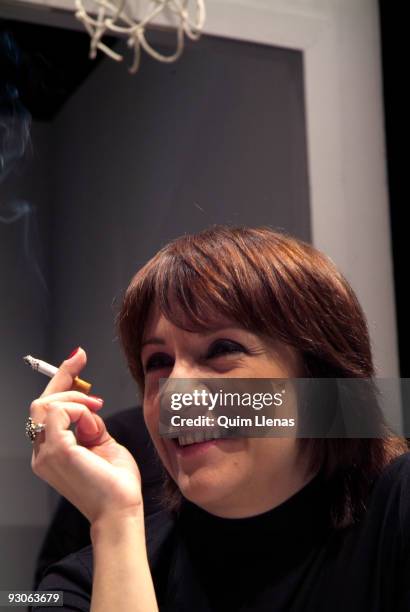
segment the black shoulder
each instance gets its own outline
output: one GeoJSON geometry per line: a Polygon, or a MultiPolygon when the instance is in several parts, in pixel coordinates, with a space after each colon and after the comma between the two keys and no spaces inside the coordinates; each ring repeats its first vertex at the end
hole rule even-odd
{"type": "MultiPolygon", "coordinates": [[[[59,610],[78,610],[82,612],[89,612],[90,607],[92,584],[92,566],[93,560],[92,551],[92,547],[89,546],[77,552],[71,554],[59,561],[49,566],[44,572],[37,588],[38,591],[44,591],[57,590],[63,592],[63,607],[59,610]]],[[[48,610],[47,605],[43,608],[36,607],[35,610],[48,610]]]]}
{"type": "Polygon", "coordinates": [[[386,466],[376,482],[376,486],[386,491],[388,489],[396,489],[401,491],[407,487],[410,481],[410,452],[405,452],[397,457],[386,466]]]}
{"type": "MultiPolygon", "coordinates": [[[[73,609],[88,612],[90,605],[93,575],[93,550],[91,545],[65,557],[61,560],[51,565],[44,571],[37,589],[42,590],[59,590],[64,592],[64,605],[63,610],[69,610],[73,609]]],[[[175,521],[172,513],[162,510],[146,517],[145,522],[147,553],[151,569],[154,570],[160,554],[173,531],[175,521]]],[[[43,608],[35,608],[40,611],[43,608]]]]}
{"type": "Polygon", "coordinates": [[[172,534],[173,534],[176,522],[176,517],[172,512],[165,510],[161,510],[146,517],[145,524],[146,541],[148,558],[150,566],[153,570],[157,562],[160,554],[172,534]]]}
{"type": "Polygon", "coordinates": [[[395,514],[397,519],[397,527],[402,542],[410,542],[410,452],[406,452],[393,460],[383,471],[375,483],[372,497],[376,503],[383,504],[386,513],[395,514]]]}

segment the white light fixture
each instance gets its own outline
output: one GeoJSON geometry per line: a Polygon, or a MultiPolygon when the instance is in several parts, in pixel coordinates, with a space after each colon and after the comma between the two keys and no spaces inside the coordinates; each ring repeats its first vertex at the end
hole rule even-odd
{"type": "MultiPolygon", "coordinates": [[[[145,1],[145,15],[139,19],[134,18],[136,6],[131,6],[127,0],[75,0],[76,11],[75,15],[84,25],[91,38],[90,49],[90,57],[95,58],[98,49],[116,61],[121,61],[124,57],[100,41],[105,34],[114,34],[125,38],[129,47],[133,50],[133,61],[129,71],[133,73],[137,72],[140,64],[141,48],[158,61],[169,63],[176,61],[183,52],[184,44],[184,34],[192,40],[199,40],[205,20],[205,0],[151,0],[145,1]],[[145,30],[159,16],[167,17],[170,24],[176,27],[177,43],[175,53],[167,56],[160,53],[149,44],[145,37],[145,30]],[[192,20],[189,13],[189,4],[193,4],[195,15],[192,20]]],[[[138,0],[130,0],[135,4],[138,0]]]]}

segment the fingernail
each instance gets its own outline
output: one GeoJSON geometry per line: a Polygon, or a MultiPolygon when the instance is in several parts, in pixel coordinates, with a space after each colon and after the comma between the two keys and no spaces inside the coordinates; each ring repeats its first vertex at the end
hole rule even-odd
{"type": "Polygon", "coordinates": [[[99,433],[99,427],[93,417],[92,423],[93,427],[90,429],[94,430],[90,432],[95,434],[99,433]]]}
{"type": "Polygon", "coordinates": [[[67,358],[68,359],[70,359],[72,357],[79,351],[80,347],[77,347],[77,348],[73,350],[67,358]]]}
{"type": "Polygon", "coordinates": [[[103,398],[97,396],[89,395],[90,398],[100,403],[103,403],[104,402],[103,398]]]}

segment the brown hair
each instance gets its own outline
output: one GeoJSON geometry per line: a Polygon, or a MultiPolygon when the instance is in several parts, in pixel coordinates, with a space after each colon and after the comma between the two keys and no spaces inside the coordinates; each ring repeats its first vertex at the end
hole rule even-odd
{"type": "MultiPolygon", "coordinates": [[[[279,340],[295,348],[302,358],[307,377],[326,378],[372,378],[374,373],[369,335],[364,314],[352,288],[328,257],[307,243],[266,227],[251,228],[216,225],[198,233],[179,237],[162,248],[133,278],[126,292],[117,320],[120,337],[130,370],[143,394],[144,378],[140,356],[142,336],[152,306],[156,304],[167,319],[180,328],[190,331],[210,330],[220,315],[225,316],[253,333],[279,340]]],[[[359,518],[366,506],[366,498],[375,479],[394,458],[407,451],[406,441],[386,430],[386,436],[378,438],[300,438],[300,451],[306,453],[312,472],[322,470],[327,480],[331,503],[332,524],[338,528],[347,526],[359,518]]],[[[171,508],[178,508],[181,497],[178,487],[170,477],[166,476],[166,505],[171,508]]]]}

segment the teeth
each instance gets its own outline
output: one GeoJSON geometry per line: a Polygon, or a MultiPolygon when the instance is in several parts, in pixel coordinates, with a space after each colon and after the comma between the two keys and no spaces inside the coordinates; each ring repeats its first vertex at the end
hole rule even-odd
{"type": "Polygon", "coordinates": [[[184,446],[189,444],[201,442],[222,437],[218,432],[210,431],[199,431],[192,433],[178,436],[178,440],[181,446],[184,446]]]}

